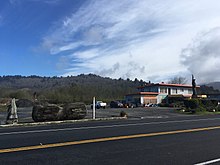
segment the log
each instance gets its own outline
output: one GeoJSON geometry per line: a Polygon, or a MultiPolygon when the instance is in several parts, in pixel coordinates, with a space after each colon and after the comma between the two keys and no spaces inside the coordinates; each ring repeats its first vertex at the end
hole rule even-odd
{"type": "Polygon", "coordinates": [[[32,115],[32,119],[36,122],[51,121],[64,120],[68,120],[81,119],[85,118],[85,117],[87,113],[86,105],[83,103],[71,103],[67,104],[59,106],[55,104],[37,104],[33,106],[32,115]]]}
{"type": "Polygon", "coordinates": [[[81,119],[85,118],[85,117],[87,113],[86,105],[84,103],[80,103],[81,102],[77,103],[70,103],[65,105],[63,111],[64,115],[64,119],[66,120],[81,119]]]}

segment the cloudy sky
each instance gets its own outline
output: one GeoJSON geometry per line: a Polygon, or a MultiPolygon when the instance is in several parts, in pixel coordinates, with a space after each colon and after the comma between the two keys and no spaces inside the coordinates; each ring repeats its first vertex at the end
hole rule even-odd
{"type": "Polygon", "coordinates": [[[173,77],[178,76],[186,77],[190,80],[190,75],[194,74],[198,82],[202,83],[207,82],[220,81],[220,0],[214,0],[115,0],[8,0],[0,1],[0,75],[19,75],[62,76],[94,73],[105,77],[131,79],[136,78],[155,82],[168,80],[173,77]]]}

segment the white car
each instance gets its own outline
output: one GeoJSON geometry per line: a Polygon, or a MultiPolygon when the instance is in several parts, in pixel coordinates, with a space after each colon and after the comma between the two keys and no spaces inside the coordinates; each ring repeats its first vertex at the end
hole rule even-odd
{"type": "MultiPolygon", "coordinates": [[[[105,109],[107,105],[107,103],[105,103],[102,101],[96,101],[95,107],[98,109],[101,108],[105,109]]],[[[93,104],[92,103],[91,108],[93,108],[93,104]]]]}
{"type": "Polygon", "coordinates": [[[101,108],[105,109],[105,108],[107,105],[107,103],[105,103],[102,101],[97,101],[96,103],[96,107],[97,109],[101,108]]]}

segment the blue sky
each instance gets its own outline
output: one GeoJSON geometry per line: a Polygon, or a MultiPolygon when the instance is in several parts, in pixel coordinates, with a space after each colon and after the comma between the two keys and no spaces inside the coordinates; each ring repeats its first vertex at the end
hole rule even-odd
{"type": "Polygon", "coordinates": [[[175,76],[181,76],[189,78],[193,73],[199,82],[203,82],[220,81],[220,20],[220,0],[143,0],[139,1],[129,0],[57,0],[2,0],[0,3],[0,75],[19,75],[62,76],[94,73],[105,77],[118,78],[142,79],[146,81],[165,81],[175,76]]]}

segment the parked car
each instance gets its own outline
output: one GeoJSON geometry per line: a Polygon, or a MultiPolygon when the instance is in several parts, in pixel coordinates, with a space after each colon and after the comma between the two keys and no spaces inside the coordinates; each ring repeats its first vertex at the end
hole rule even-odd
{"type": "Polygon", "coordinates": [[[145,104],[145,107],[158,107],[158,105],[157,104],[149,103],[150,104],[145,104]]]}
{"type": "Polygon", "coordinates": [[[99,108],[104,108],[104,110],[107,105],[107,103],[105,103],[102,101],[97,101],[96,103],[96,107],[99,108]]]}
{"type": "MultiPolygon", "coordinates": [[[[96,101],[95,107],[98,109],[101,108],[105,109],[107,105],[107,103],[105,103],[102,101],[96,101]]],[[[93,104],[91,104],[91,108],[93,108],[93,104]]]]}
{"type": "Polygon", "coordinates": [[[117,101],[111,101],[110,103],[110,107],[113,108],[123,108],[123,104],[121,102],[117,101]]]}
{"type": "Polygon", "coordinates": [[[123,103],[123,107],[126,108],[132,108],[137,107],[137,104],[135,103],[130,102],[126,102],[124,99],[122,102],[123,103]]]}

